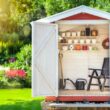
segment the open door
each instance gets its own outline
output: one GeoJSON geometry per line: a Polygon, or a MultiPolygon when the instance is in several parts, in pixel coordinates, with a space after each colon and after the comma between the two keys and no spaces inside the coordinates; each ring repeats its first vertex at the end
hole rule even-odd
{"type": "Polygon", "coordinates": [[[56,24],[37,23],[34,22],[32,25],[32,92],[33,96],[57,96],[58,94],[58,37],[58,29],[56,24]]]}

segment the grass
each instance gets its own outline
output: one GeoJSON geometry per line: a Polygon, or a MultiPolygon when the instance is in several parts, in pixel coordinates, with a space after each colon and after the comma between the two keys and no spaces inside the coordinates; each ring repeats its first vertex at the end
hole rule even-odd
{"type": "Polygon", "coordinates": [[[41,110],[40,102],[43,100],[43,97],[32,98],[31,95],[31,89],[0,89],[0,110],[41,110]]]}

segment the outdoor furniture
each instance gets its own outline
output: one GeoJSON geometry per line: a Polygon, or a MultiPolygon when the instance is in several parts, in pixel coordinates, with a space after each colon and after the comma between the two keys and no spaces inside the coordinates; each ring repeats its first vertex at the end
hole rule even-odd
{"type": "Polygon", "coordinates": [[[90,68],[88,69],[92,71],[92,74],[88,76],[90,77],[89,83],[87,89],[88,90],[90,90],[90,87],[93,86],[99,86],[99,88],[102,92],[104,89],[104,87],[110,87],[106,85],[105,84],[108,78],[109,79],[110,79],[109,70],[109,58],[104,58],[103,65],[102,64],[102,69],[98,69],[90,68]],[[92,83],[93,78],[94,79],[97,79],[98,83],[99,84],[96,84],[92,83]],[[103,82],[101,82],[101,79],[103,79],[103,82]]]}

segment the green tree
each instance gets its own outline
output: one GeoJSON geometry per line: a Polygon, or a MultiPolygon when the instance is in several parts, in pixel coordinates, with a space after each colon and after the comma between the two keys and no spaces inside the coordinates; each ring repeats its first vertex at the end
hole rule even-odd
{"type": "Polygon", "coordinates": [[[110,11],[110,0],[46,0],[45,8],[46,6],[46,12],[48,16],[51,15],[55,14],[56,13],[61,12],[65,10],[73,8],[78,6],[83,5],[94,7],[102,10],[109,11],[110,11]]]}
{"type": "Polygon", "coordinates": [[[39,19],[45,16],[44,1],[45,0],[12,0],[12,4],[11,9],[12,13],[11,14],[12,20],[13,18],[16,22],[17,21],[20,26],[25,26],[23,25],[27,24],[33,20],[39,19]]]}

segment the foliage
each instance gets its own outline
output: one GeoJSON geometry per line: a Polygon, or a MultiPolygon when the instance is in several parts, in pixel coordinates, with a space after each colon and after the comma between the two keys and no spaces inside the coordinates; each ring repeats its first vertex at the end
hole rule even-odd
{"type": "Polygon", "coordinates": [[[7,88],[8,82],[6,77],[5,79],[5,71],[0,71],[0,88],[7,88]]]}
{"type": "Polygon", "coordinates": [[[82,5],[90,6],[93,7],[103,10],[110,11],[110,7],[109,3],[110,5],[110,0],[46,0],[45,8],[46,10],[47,15],[52,15],[59,12],[69,9],[82,5]]]}
{"type": "Polygon", "coordinates": [[[20,80],[20,81],[23,85],[25,87],[30,87],[31,85],[31,45],[29,44],[30,45],[26,45],[19,50],[21,51],[16,54],[16,61],[15,62],[11,62],[6,66],[8,66],[12,69],[23,70],[27,73],[26,74],[25,80],[20,80]]]}
{"type": "Polygon", "coordinates": [[[19,78],[19,76],[13,77],[9,77],[12,76],[12,72],[5,73],[7,72],[4,71],[0,71],[0,88],[19,88],[24,87],[24,84],[21,82],[24,80],[24,76],[22,79],[21,75],[19,78]],[[11,73],[11,74],[10,75],[10,73],[11,73]]]}
{"type": "Polygon", "coordinates": [[[0,110],[41,110],[40,102],[44,100],[44,98],[42,97],[32,98],[31,93],[31,89],[1,89],[0,92],[0,110]]]}
{"type": "Polygon", "coordinates": [[[2,64],[7,63],[10,57],[14,57],[14,54],[18,52],[22,46],[23,44],[23,42],[19,40],[19,35],[16,33],[10,33],[12,34],[7,33],[5,35],[4,33],[1,37],[0,35],[0,64],[2,64]]]}
{"type": "Polygon", "coordinates": [[[18,0],[12,0],[12,4],[11,11],[14,13],[11,13],[12,19],[14,19],[16,21],[17,20],[18,21],[18,25],[23,26],[33,20],[39,19],[40,18],[44,16],[45,16],[45,12],[44,5],[43,4],[44,0],[22,0],[16,1],[18,0]],[[13,10],[14,9],[16,10],[13,10]]]}

